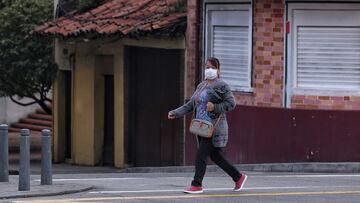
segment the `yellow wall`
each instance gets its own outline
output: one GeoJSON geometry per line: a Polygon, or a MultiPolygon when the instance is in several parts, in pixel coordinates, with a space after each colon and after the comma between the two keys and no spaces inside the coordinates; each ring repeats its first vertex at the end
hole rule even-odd
{"type": "MultiPolygon", "coordinates": [[[[128,39],[116,40],[112,39],[83,42],[57,42],[55,54],[60,68],[68,69],[70,65],[67,63],[68,57],[61,54],[64,47],[70,50],[68,55],[74,52],[76,56],[76,63],[72,70],[73,75],[72,88],[73,93],[72,104],[72,163],[82,165],[96,165],[100,163],[102,156],[104,129],[104,79],[103,74],[113,72],[114,76],[114,122],[115,166],[122,169],[125,165],[124,160],[124,46],[136,46],[171,49],[185,49],[185,39],[167,40],[153,39],[136,40],[128,39]],[[113,63],[109,62],[109,58],[111,59],[113,63]]],[[[65,136],[61,119],[63,107],[61,98],[61,94],[63,94],[61,82],[54,83],[54,120],[54,159],[62,162],[64,143],[62,137],[65,136]]],[[[61,80],[60,76],[57,80],[61,80]]]]}
{"type": "Polygon", "coordinates": [[[52,138],[53,146],[53,158],[54,162],[60,162],[64,161],[64,153],[65,153],[62,146],[65,145],[64,139],[65,137],[65,130],[64,122],[63,122],[58,118],[64,118],[63,111],[59,111],[56,109],[65,109],[64,105],[64,101],[60,95],[64,95],[64,89],[62,86],[63,76],[59,70],[57,78],[54,82],[53,85],[53,130],[53,140],[52,138]],[[64,135],[64,136],[58,136],[60,135],[64,135]]]}
{"type": "Polygon", "coordinates": [[[73,85],[74,98],[73,111],[73,124],[72,155],[73,163],[84,165],[95,165],[95,158],[94,154],[95,148],[94,135],[95,127],[94,129],[95,120],[94,115],[95,117],[95,92],[94,88],[95,72],[95,58],[92,54],[84,52],[76,52],[76,61],[75,68],[73,72],[73,78],[74,76],[73,85]]]}
{"type": "Polygon", "coordinates": [[[116,125],[114,125],[115,129],[115,136],[114,140],[116,144],[115,145],[115,166],[121,168],[123,168],[125,163],[124,162],[124,114],[125,116],[124,109],[124,74],[123,51],[124,49],[122,45],[120,49],[121,54],[116,55],[114,59],[115,66],[114,73],[114,89],[115,93],[114,97],[115,101],[115,114],[114,121],[116,125]]]}

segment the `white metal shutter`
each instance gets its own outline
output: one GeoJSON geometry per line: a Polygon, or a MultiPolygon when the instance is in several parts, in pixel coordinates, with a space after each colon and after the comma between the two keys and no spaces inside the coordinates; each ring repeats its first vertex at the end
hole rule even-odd
{"type": "Polygon", "coordinates": [[[250,4],[212,4],[206,6],[206,32],[205,45],[206,57],[215,57],[219,59],[221,64],[220,73],[220,78],[227,82],[232,90],[239,91],[251,91],[251,42],[251,25],[252,21],[251,6],[250,4]]]}
{"type": "Polygon", "coordinates": [[[297,86],[300,88],[333,89],[360,89],[360,28],[356,27],[313,27],[299,26],[297,29],[297,86]]]}
{"type": "Polygon", "coordinates": [[[248,63],[249,37],[249,31],[248,27],[232,26],[213,26],[213,56],[219,58],[221,64],[220,77],[230,85],[234,89],[239,89],[248,88],[250,83],[250,79],[248,63]]]}

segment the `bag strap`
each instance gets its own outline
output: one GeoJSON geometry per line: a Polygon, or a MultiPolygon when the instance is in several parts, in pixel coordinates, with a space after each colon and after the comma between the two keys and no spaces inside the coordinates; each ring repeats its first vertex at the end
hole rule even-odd
{"type": "Polygon", "coordinates": [[[214,129],[216,127],[219,122],[221,117],[223,114],[224,113],[221,113],[214,125],[214,129]]]}
{"type": "MultiPolygon", "coordinates": [[[[196,103],[196,98],[194,98],[193,107],[193,112],[191,120],[194,119],[195,115],[196,103]]],[[[198,91],[194,91],[196,92],[194,93],[199,92],[201,93],[201,92],[208,84],[208,82],[206,82],[206,84],[198,91]]]]}
{"type": "MultiPolygon", "coordinates": [[[[193,120],[195,116],[196,101],[196,98],[194,98],[193,111],[193,112],[191,120],[193,120]]],[[[219,122],[221,117],[223,114],[224,113],[221,113],[214,125],[213,127],[215,128],[219,122]]],[[[200,92],[208,85],[208,81],[199,91],[200,92]]]]}

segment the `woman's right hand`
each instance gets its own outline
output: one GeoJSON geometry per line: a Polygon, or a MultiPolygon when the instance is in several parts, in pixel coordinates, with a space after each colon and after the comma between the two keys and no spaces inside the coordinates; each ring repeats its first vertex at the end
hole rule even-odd
{"type": "Polygon", "coordinates": [[[175,117],[170,111],[168,114],[168,119],[172,120],[176,118],[175,117]]]}

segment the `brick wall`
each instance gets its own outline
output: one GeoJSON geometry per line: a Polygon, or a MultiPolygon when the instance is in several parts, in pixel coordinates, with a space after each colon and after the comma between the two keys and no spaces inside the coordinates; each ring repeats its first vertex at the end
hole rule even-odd
{"type": "Polygon", "coordinates": [[[187,0],[187,9],[188,13],[187,17],[187,21],[186,44],[186,70],[185,74],[186,74],[185,94],[185,98],[190,98],[195,89],[196,83],[196,78],[199,58],[200,51],[199,48],[199,31],[200,25],[199,21],[200,5],[200,0],[187,0]]]}
{"type": "MultiPolygon", "coordinates": [[[[271,106],[278,107],[282,106],[283,91],[284,57],[284,33],[285,29],[284,20],[285,15],[284,10],[285,6],[282,0],[254,0],[253,39],[253,69],[254,105],[259,106],[271,106]]],[[[330,96],[308,95],[292,95],[290,108],[313,109],[352,110],[360,110],[360,96],[330,96]]],[[[239,104],[244,103],[247,99],[240,97],[238,101],[239,104]]]]}
{"type": "Polygon", "coordinates": [[[282,106],[283,88],[284,55],[284,4],[282,0],[254,0],[253,34],[253,75],[254,101],[254,105],[261,106],[273,106],[278,107],[282,106]]]}
{"type": "MultiPolygon", "coordinates": [[[[252,83],[253,93],[234,92],[236,99],[237,105],[253,105],[258,106],[283,107],[284,71],[284,37],[285,27],[284,23],[285,13],[285,6],[283,0],[253,0],[253,48],[252,83]]],[[[186,89],[187,91],[186,98],[189,98],[194,90],[196,82],[196,77],[201,59],[201,49],[200,45],[202,33],[200,29],[202,21],[197,14],[201,14],[201,7],[204,1],[196,0],[188,0],[188,18],[187,43],[187,83],[186,89]]],[[[356,97],[346,96],[317,96],[293,95],[291,98],[291,108],[318,109],[344,109],[349,110],[360,109],[360,96],[356,97]]]]}
{"type": "MultiPolygon", "coordinates": [[[[283,66],[284,60],[283,56],[284,38],[284,4],[282,0],[254,0],[253,38],[253,86],[254,90],[253,93],[234,92],[237,104],[242,105],[274,106],[278,107],[282,105],[283,83],[283,66]]],[[[198,14],[201,14],[201,7],[204,1],[196,0],[188,0],[188,23],[186,39],[187,41],[187,69],[186,78],[187,76],[186,98],[189,98],[195,87],[198,68],[200,63],[201,49],[199,41],[204,40],[200,38],[201,34],[200,25],[201,21],[198,14]]]]}
{"type": "Polygon", "coordinates": [[[298,95],[294,95],[291,99],[291,108],[312,109],[317,109],[338,110],[360,110],[360,96],[320,96],[298,95]]]}

